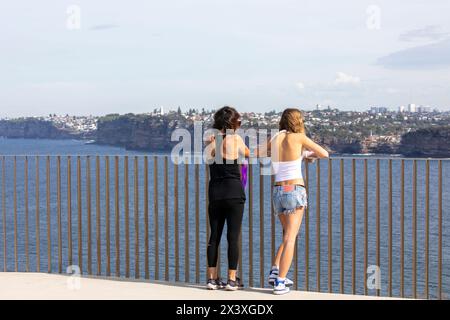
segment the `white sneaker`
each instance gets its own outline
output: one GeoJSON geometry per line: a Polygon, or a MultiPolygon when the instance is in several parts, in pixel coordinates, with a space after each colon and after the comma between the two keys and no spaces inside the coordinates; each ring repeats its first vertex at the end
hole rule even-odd
{"type": "Polygon", "coordinates": [[[274,286],[275,282],[278,277],[279,273],[279,269],[277,267],[273,266],[271,270],[268,278],[268,282],[270,286],[274,286]]]}
{"type": "Polygon", "coordinates": [[[293,281],[287,278],[285,280],[285,286],[288,287],[292,287],[294,283],[293,281]]]}
{"type": "Polygon", "coordinates": [[[289,287],[286,287],[286,283],[285,285],[286,280],[280,280],[278,277],[276,281],[275,280],[275,285],[273,291],[274,294],[277,295],[281,295],[289,293],[290,291],[289,287]]]}

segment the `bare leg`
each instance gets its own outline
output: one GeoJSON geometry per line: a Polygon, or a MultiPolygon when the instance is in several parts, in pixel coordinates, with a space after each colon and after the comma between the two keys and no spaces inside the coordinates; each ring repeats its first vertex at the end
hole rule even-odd
{"type": "Polygon", "coordinates": [[[280,269],[279,278],[286,278],[293,259],[294,252],[296,240],[301,224],[304,212],[304,208],[296,210],[295,214],[286,215],[286,225],[285,232],[283,236],[283,242],[284,248],[281,256],[280,263],[280,269]]]}
{"type": "MultiPolygon", "coordinates": [[[[284,242],[282,241],[277,251],[273,265],[278,267],[279,268],[281,258],[283,250],[284,250],[284,242]]],[[[281,223],[283,231],[283,238],[284,236],[286,227],[286,215],[280,214],[279,217],[279,219],[281,223]]]]}
{"type": "Polygon", "coordinates": [[[236,281],[236,278],[237,270],[233,270],[229,269],[228,272],[228,279],[235,281],[236,281]]]}
{"type": "Polygon", "coordinates": [[[208,274],[208,279],[217,279],[218,275],[217,277],[217,268],[215,267],[209,267],[207,272],[208,274]]]}

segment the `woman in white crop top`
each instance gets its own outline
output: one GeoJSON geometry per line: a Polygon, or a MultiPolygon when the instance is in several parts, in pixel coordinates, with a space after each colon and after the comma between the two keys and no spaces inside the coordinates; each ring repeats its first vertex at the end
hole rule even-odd
{"type": "Polygon", "coordinates": [[[328,157],[328,152],[320,146],[307,137],[305,133],[303,116],[300,110],[296,109],[286,109],[283,113],[279,124],[280,132],[272,138],[267,147],[270,152],[275,183],[273,187],[273,204],[275,213],[279,218],[283,228],[283,241],[278,250],[269,277],[269,283],[274,286],[274,294],[284,294],[289,292],[289,288],[294,283],[286,278],[292,262],[296,240],[301,225],[304,209],[307,204],[307,197],[302,174],[302,162],[305,158],[307,162],[314,158],[324,158],[328,157]]]}

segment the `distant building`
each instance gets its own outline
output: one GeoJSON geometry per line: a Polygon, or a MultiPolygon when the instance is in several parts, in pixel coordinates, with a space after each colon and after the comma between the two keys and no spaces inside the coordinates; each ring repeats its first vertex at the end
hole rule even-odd
{"type": "Polygon", "coordinates": [[[401,105],[400,107],[399,105],[398,112],[401,113],[405,112],[405,106],[401,105]]]}
{"type": "Polygon", "coordinates": [[[370,113],[375,114],[382,113],[380,114],[387,113],[387,108],[385,107],[371,107],[369,111],[370,113]]]}
{"type": "Polygon", "coordinates": [[[411,103],[411,104],[408,105],[408,112],[413,113],[417,112],[416,107],[416,105],[411,103]]]}
{"type": "Polygon", "coordinates": [[[418,111],[420,113],[430,113],[431,111],[431,107],[429,106],[419,106],[418,111]]]}

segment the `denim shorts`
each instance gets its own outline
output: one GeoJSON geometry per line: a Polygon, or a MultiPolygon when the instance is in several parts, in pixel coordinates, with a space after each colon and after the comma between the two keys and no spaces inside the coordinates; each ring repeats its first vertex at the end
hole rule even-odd
{"type": "Polygon", "coordinates": [[[275,215],[277,216],[280,214],[290,214],[295,213],[296,209],[299,209],[307,206],[307,196],[305,187],[297,185],[290,185],[286,186],[273,186],[273,203],[275,215]]]}

